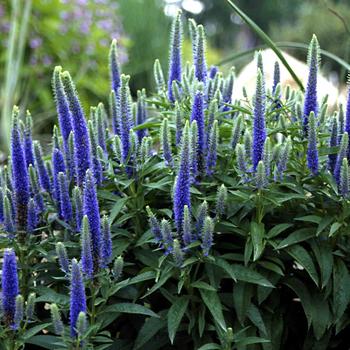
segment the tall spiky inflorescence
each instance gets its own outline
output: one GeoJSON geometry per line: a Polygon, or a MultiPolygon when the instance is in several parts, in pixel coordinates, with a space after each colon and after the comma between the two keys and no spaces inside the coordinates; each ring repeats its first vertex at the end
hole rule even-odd
{"type": "Polygon", "coordinates": [[[228,195],[226,186],[223,183],[218,189],[217,193],[216,202],[216,214],[218,218],[222,217],[224,214],[226,210],[227,202],[227,197],[228,195]]]}
{"type": "MultiPolygon", "coordinates": [[[[345,122],[345,130],[349,135],[350,131],[350,82],[348,82],[348,86],[347,101],[346,107],[345,122]]],[[[350,160],[350,151],[348,150],[347,158],[350,160]]],[[[348,79],[350,79],[350,74],[349,77],[348,79]]],[[[350,150],[350,146],[349,144],[349,148],[350,150]]]]}
{"type": "Polygon", "coordinates": [[[79,312],[86,312],[87,307],[86,306],[86,300],[85,289],[79,265],[76,259],[73,259],[72,262],[71,276],[70,297],[70,329],[72,338],[77,336],[76,328],[79,312]]]}
{"type": "Polygon", "coordinates": [[[314,113],[316,117],[318,113],[317,90],[317,78],[318,70],[320,59],[319,46],[318,41],[315,35],[313,35],[312,39],[309,46],[308,55],[308,59],[309,73],[307,85],[305,93],[304,105],[303,116],[303,120],[304,132],[307,133],[307,128],[309,116],[311,112],[315,112],[314,113]]]}
{"type": "Polygon", "coordinates": [[[201,246],[203,251],[204,256],[208,256],[213,243],[214,223],[212,219],[208,216],[207,216],[204,221],[203,230],[201,238],[202,242],[201,246]]]}
{"type": "Polygon", "coordinates": [[[344,133],[341,140],[336,162],[334,170],[334,176],[337,183],[339,186],[340,181],[340,177],[342,161],[347,156],[349,145],[349,134],[346,132],[344,132],[344,133]]]}
{"type": "Polygon", "coordinates": [[[347,157],[342,160],[342,164],[340,174],[340,179],[339,190],[340,194],[344,197],[348,197],[349,193],[349,169],[347,157]]]}
{"type": "Polygon", "coordinates": [[[263,153],[264,145],[266,137],[265,114],[265,106],[266,102],[264,78],[262,73],[260,69],[258,69],[255,98],[254,108],[253,137],[252,152],[252,156],[253,170],[255,171],[258,165],[259,161],[263,159],[263,153]]]}
{"type": "Polygon", "coordinates": [[[59,193],[59,204],[60,208],[59,212],[61,216],[61,220],[62,218],[66,223],[70,223],[73,217],[73,213],[72,206],[69,193],[69,186],[68,182],[67,177],[63,172],[58,173],[59,193]]]}
{"type": "Polygon", "coordinates": [[[193,61],[197,60],[196,59],[197,52],[198,36],[198,27],[196,22],[194,19],[190,18],[188,21],[188,25],[190,37],[192,45],[192,49],[193,61]]]}
{"type": "Polygon", "coordinates": [[[19,120],[18,122],[19,110],[16,106],[13,108],[12,119],[11,150],[12,172],[13,189],[15,198],[16,222],[18,230],[25,230],[27,225],[27,210],[29,199],[29,181],[28,170],[26,164],[24,151],[21,139],[21,135],[19,127],[19,120]]]}
{"type": "Polygon", "coordinates": [[[112,128],[113,132],[115,135],[119,135],[120,134],[119,123],[120,125],[119,114],[119,105],[117,105],[116,96],[116,94],[114,90],[111,90],[109,97],[109,110],[112,121],[112,128]]]}
{"type": "Polygon", "coordinates": [[[98,146],[97,142],[97,138],[96,131],[91,120],[88,121],[88,126],[91,144],[92,154],[92,163],[94,176],[96,180],[97,185],[101,185],[103,177],[103,172],[101,163],[97,153],[97,146],[98,146]]]}
{"type": "Polygon", "coordinates": [[[161,241],[162,237],[160,224],[155,215],[151,210],[149,206],[147,206],[146,209],[149,219],[149,224],[151,228],[151,231],[156,241],[159,242],[161,241]]]}
{"type": "Polygon", "coordinates": [[[205,56],[206,44],[205,33],[204,28],[201,24],[197,26],[196,44],[195,59],[194,61],[195,75],[198,81],[203,82],[205,85],[207,78],[207,68],[205,56]]]}
{"type": "Polygon", "coordinates": [[[209,139],[209,145],[207,155],[207,159],[206,163],[207,169],[207,174],[212,174],[214,168],[215,168],[217,160],[217,150],[219,138],[218,122],[219,121],[215,120],[211,132],[209,139]]]}
{"type": "Polygon", "coordinates": [[[163,247],[166,249],[165,254],[169,254],[172,251],[173,247],[173,235],[172,231],[171,226],[168,220],[164,219],[162,219],[160,227],[161,227],[161,232],[163,244],[163,247]]]}
{"type": "Polygon", "coordinates": [[[186,246],[192,243],[192,233],[191,216],[190,211],[187,205],[185,205],[184,208],[183,218],[182,233],[183,242],[185,246],[186,246]]]}
{"type": "Polygon", "coordinates": [[[63,243],[62,242],[58,242],[56,245],[56,253],[58,257],[59,263],[61,270],[67,274],[68,274],[69,270],[69,261],[66,249],[63,243]]]}
{"type": "Polygon", "coordinates": [[[4,200],[4,217],[3,224],[5,231],[11,235],[11,234],[15,232],[15,229],[13,217],[13,212],[11,203],[10,199],[11,197],[6,194],[4,197],[3,202],[4,200]]]}
{"type": "Polygon", "coordinates": [[[270,177],[271,173],[272,152],[272,148],[270,139],[268,136],[265,140],[263,157],[263,161],[265,166],[266,174],[267,177],[270,177]]]}
{"type": "Polygon", "coordinates": [[[89,278],[92,278],[94,270],[92,253],[91,242],[91,237],[88,218],[86,215],[83,217],[82,224],[81,245],[81,264],[83,273],[89,278]]]}
{"type": "Polygon", "coordinates": [[[81,224],[83,216],[83,202],[81,190],[78,186],[75,186],[73,190],[73,209],[75,221],[75,228],[77,232],[80,232],[81,224]]]}
{"type": "Polygon", "coordinates": [[[34,165],[34,159],[33,146],[32,135],[33,121],[31,115],[29,111],[27,111],[24,130],[23,135],[24,150],[27,168],[30,164],[34,165]]]}
{"type": "Polygon", "coordinates": [[[180,232],[182,227],[184,206],[186,205],[190,208],[191,207],[190,196],[190,139],[189,126],[188,122],[186,122],[183,133],[182,141],[180,158],[180,162],[177,175],[175,182],[174,189],[174,213],[176,228],[180,232]]]}
{"type": "Polygon", "coordinates": [[[31,194],[34,198],[36,207],[39,213],[43,212],[45,208],[44,200],[41,191],[38,180],[36,170],[31,164],[28,169],[29,169],[30,184],[31,194]]]}
{"type": "Polygon", "coordinates": [[[104,215],[102,218],[102,235],[101,256],[101,267],[105,267],[111,262],[112,258],[112,246],[111,231],[110,224],[108,216],[104,215]]]}
{"type": "MultiPolygon", "coordinates": [[[[228,104],[231,103],[232,99],[232,95],[235,77],[235,69],[233,68],[231,68],[229,75],[224,83],[223,92],[223,102],[228,104]]],[[[224,105],[224,111],[228,111],[230,107],[226,105],[224,105]]]]}
{"type": "Polygon", "coordinates": [[[34,199],[32,197],[29,201],[28,205],[28,209],[27,228],[27,232],[29,233],[33,233],[37,226],[38,222],[38,215],[37,210],[34,199]]]}
{"type": "MultiPolygon", "coordinates": [[[[329,146],[330,147],[337,147],[338,145],[338,127],[337,118],[335,117],[333,117],[331,121],[330,133],[329,146]]],[[[337,158],[337,155],[335,154],[329,154],[328,157],[328,169],[333,173],[337,158]]]]}
{"type": "Polygon", "coordinates": [[[122,275],[124,265],[124,261],[122,256],[118,256],[117,259],[115,259],[112,270],[112,274],[113,274],[115,280],[118,280],[122,275]]]}
{"type": "Polygon", "coordinates": [[[174,262],[177,267],[181,267],[183,263],[184,259],[184,254],[182,250],[180,242],[176,239],[174,239],[173,244],[172,254],[174,261],[174,262]]]}
{"type": "Polygon", "coordinates": [[[205,201],[198,207],[196,226],[196,239],[201,237],[202,236],[205,218],[207,217],[208,213],[208,205],[207,201],[205,201]]]}
{"type": "Polygon", "coordinates": [[[168,166],[172,167],[173,165],[173,161],[171,149],[171,137],[168,125],[168,119],[164,117],[160,130],[160,142],[164,160],[167,165],[168,166]]]}
{"type": "Polygon", "coordinates": [[[95,181],[93,174],[91,170],[87,170],[84,184],[83,203],[83,211],[85,216],[86,214],[89,220],[91,238],[93,259],[94,263],[94,271],[98,270],[100,259],[100,254],[101,236],[99,206],[97,198],[96,186],[95,181]]]}
{"type": "Polygon", "coordinates": [[[5,322],[8,326],[12,325],[14,321],[16,301],[16,298],[19,293],[19,287],[17,271],[17,265],[15,252],[11,249],[6,249],[4,252],[2,271],[2,299],[1,297],[2,305],[3,315],[5,322]]]}
{"type": "Polygon", "coordinates": [[[290,136],[289,136],[286,141],[284,146],[280,148],[276,163],[277,163],[276,168],[276,174],[282,181],[283,175],[283,174],[287,168],[287,165],[291,151],[292,147],[292,142],[290,136]]]}
{"type": "Polygon", "coordinates": [[[64,326],[61,317],[60,312],[56,304],[52,304],[50,307],[50,311],[52,323],[53,324],[54,332],[57,335],[63,335],[64,331],[64,326]]]}
{"type": "Polygon", "coordinates": [[[53,151],[52,157],[53,173],[53,196],[56,201],[59,202],[60,198],[60,190],[59,186],[58,175],[60,172],[65,173],[66,169],[64,159],[64,157],[62,153],[59,149],[55,148],[53,151]]]}
{"type": "Polygon", "coordinates": [[[11,329],[16,330],[20,327],[20,323],[23,321],[24,311],[24,300],[22,295],[18,294],[15,301],[15,311],[13,323],[11,327],[11,329]]]}
{"type": "Polygon", "coordinates": [[[4,220],[4,191],[2,186],[1,188],[1,182],[0,184],[0,224],[2,224],[4,220]]]}
{"type": "Polygon", "coordinates": [[[154,77],[156,85],[157,93],[160,94],[164,92],[165,90],[165,81],[163,72],[159,59],[156,59],[154,65],[154,77]]]}
{"type": "Polygon", "coordinates": [[[259,161],[255,177],[256,187],[259,191],[260,190],[267,186],[267,182],[265,166],[263,162],[264,161],[259,161]]]}
{"type": "Polygon", "coordinates": [[[201,91],[197,91],[194,97],[192,108],[191,117],[190,119],[192,123],[195,119],[197,123],[198,133],[198,144],[197,153],[198,169],[201,174],[205,168],[205,161],[206,143],[205,126],[204,107],[204,103],[203,94],[201,91]]]}
{"type": "MultiPolygon", "coordinates": [[[[145,89],[142,89],[142,91],[138,91],[137,94],[137,98],[136,119],[136,125],[140,125],[144,124],[147,118],[147,110],[146,93],[145,89]]],[[[139,144],[146,135],[146,129],[141,129],[136,131],[136,132],[138,139],[139,144]]]]}
{"type": "Polygon", "coordinates": [[[130,76],[122,74],[121,76],[120,99],[120,134],[122,146],[122,159],[124,163],[128,159],[131,146],[130,134],[131,126],[131,114],[130,93],[129,84],[130,76]]]}
{"type": "Polygon", "coordinates": [[[52,81],[52,85],[54,96],[56,103],[56,107],[60,129],[63,140],[64,147],[65,149],[65,153],[67,153],[69,148],[68,144],[68,140],[70,133],[72,130],[72,119],[67,98],[64,89],[61,77],[62,67],[56,66],[54,70],[52,81]]]}
{"type": "Polygon", "coordinates": [[[96,132],[98,145],[102,148],[103,152],[105,153],[107,152],[106,137],[106,122],[105,124],[106,118],[106,112],[103,103],[99,103],[96,109],[95,114],[95,129],[98,131],[96,132]]]}
{"type": "Polygon", "coordinates": [[[173,92],[173,81],[177,82],[181,82],[182,65],[181,60],[182,33],[182,25],[181,16],[182,12],[179,9],[178,13],[174,19],[172,25],[170,46],[169,61],[168,84],[168,98],[171,102],[175,102],[175,98],[173,92]]]}
{"type": "Polygon", "coordinates": [[[62,81],[69,105],[70,110],[72,118],[72,127],[74,134],[75,163],[76,164],[77,180],[78,185],[82,185],[85,177],[86,170],[91,167],[91,152],[90,141],[88,132],[87,125],[82,107],[81,107],[77,92],[74,84],[69,73],[66,71],[61,74],[62,81]]]}
{"type": "Polygon", "coordinates": [[[273,77],[273,81],[272,94],[275,94],[276,89],[278,84],[280,83],[280,67],[278,61],[275,61],[274,68],[273,77]]]}
{"type": "Polygon", "coordinates": [[[30,293],[27,300],[26,308],[25,312],[27,320],[32,321],[34,317],[35,311],[36,298],[36,294],[34,293],[30,293]]]}
{"type": "Polygon", "coordinates": [[[198,156],[197,158],[198,150],[198,130],[197,121],[195,120],[191,122],[190,133],[190,166],[192,177],[192,181],[195,182],[198,175],[198,156]]]}
{"type": "Polygon", "coordinates": [[[314,112],[312,111],[309,116],[308,129],[308,138],[307,159],[307,164],[310,171],[314,176],[318,173],[319,167],[318,153],[317,144],[318,137],[317,136],[317,131],[316,118],[314,112]]]}
{"type": "Polygon", "coordinates": [[[231,146],[234,151],[240,139],[242,134],[243,122],[243,116],[241,115],[239,115],[236,119],[232,129],[231,140],[231,146]]]}
{"type": "Polygon", "coordinates": [[[42,189],[49,193],[51,192],[50,179],[42,157],[42,150],[39,141],[34,141],[34,151],[36,167],[38,172],[40,185],[42,189]]]}
{"type": "Polygon", "coordinates": [[[176,103],[175,101],[175,116],[176,134],[175,140],[177,147],[181,142],[182,133],[183,125],[183,118],[180,106],[177,101],[176,103]]]}
{"type": "Polygon", "coordinates": [[[118,50],[117,41],[118,40],[114,39],[113,40],[110,47],[109,56],[109,60],[110,76],[112,89],[116,95],[114,96],[118,96],[121,83],[121,79],[120,74],[121,71],[118,56],[118,50]]]}

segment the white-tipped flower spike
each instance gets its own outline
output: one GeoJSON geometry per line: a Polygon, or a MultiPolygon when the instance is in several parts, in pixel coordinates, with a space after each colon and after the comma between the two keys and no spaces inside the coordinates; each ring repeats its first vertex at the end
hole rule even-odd
{"type": "Polygon", "coordinates": [[[203,231],[201,239],[202,239],[202,243],[201,245],[203,252],[204,256],[208,256],[213,243],[214,223],[212,219],[208,216],[207,216],[204,221],[203,231]]]}
{"type": "Polygon", "coordinates": [[[287,168],[287,166],[292,148],[292,142],[290,137],[288,137],[284,145],[279,148],[277,159],[277,173],[281,180],[283,179],[283,174],[287,168]]]}
{"type": "Polygon", "coordinates": [[[266,176],[269,178],[271,174],[271,170],[272,154],[272,149],[271,142],[269,137],[267,137],[265,141],[264,147],[263,160],[266,172],[266,176]]]}
{"type": "Polygon", "coordinates": [[[347,155],[349,147],[349,136],[347,132],[344,132],[344,133],[341,140],[336,162],[334,170],[334,176],[337,183],[339,186],[340,180],[340,176],[342,161],[347,155]]]}
{"type": "Polygon", "coordinates": [[[171,226],[168,220],[164,219],[162,219],[161,224],[161,233],[163,242],[166,249],[166,253],[167,253],[171,252],[172,248],[173,240],[173,236],[171,226]]]}
{"type": "Polygon", "coordinates": [[[224,214],[226,209],[227,201],[227,189],[225,185],[223,183],[219,188],[217,192],[216,203],[216,214],[218,218],[222,217],[224,214]]]}
{"type": "Polygon", "coordinates": [[[237,164],[238,169],[242,177],[245,178],[246,176],[247,171],[246,158],[245,149],[243,145],[239,144],[238,144],[236,148],[236,152],[237,164]]]}
{"type": "Polygon", "coordinates": [[[58,335],[63,335],[64,331],[64,326],[61,317],[60,312],[56,304],[52,304],[50,307],[50,310],[52,322],[55,334],[58,335]]]}
{"type": "Polygon", "coordinates": [[[156,58],[154,65],[154,77],[156,85],[157,93],[160,94],[164,92],[165,90],[165,81],[163,71],[159,60],[157,59],[156,58]]]}
{"type": "Polygon", "coordinates": [[[173,246],[172,253],[175,264],[177,267],[181,267],[183,263],[184,258],[184,254],[181,247],[180,243],[176,238],[173,242],[173,246]]]}
{"type": "Polygon", "coordinates": [[[318,69],[320,62],[320,50],[318,41],[316,36],[314,34],[309,46],[308,55],[308,59],[309,73],[307,85],[305,95],[303,117],[304,132],[307,133],[307,128],[309,116],[311,112],[314,112],[316,118],[318,114],[317,89],[317,79],[318,69]]]}
{"type": "Polygon", "coordinates": [[[175,99],[173,91],[173,81],[181,82],[182,65],[181,60],[182,36],[182,24],[181,17],[183,11],[179,10],[177,16],[174,18],[172,26],[171,34],[170,47],[169,62],[168,85],[168,98],[171,102],[175,102],[175,99]]]}
{"type": "Polygon", "coordinates": [[[179,104],[176,100],[175,105],[175,116],[176,134],[176,146],[180,145],[182,136],[183,121],[183,117],[181,109],[179,104]]]}
{"type": "Polygon", "coordinates": [[[197,50],[197,40],[198,35],[197,24],[195,20],[191,18],[188,21],[189,30],[192,46],[193,61],[195,61],[197,50]]]}
{"type": "Polygon", "coordinates": [[[168,119],[164,117],[160,130],[160,138],[161,148],[163,153],[163,157],[166,164],[168,166],[172,167],[173,165],[173,161],[171,149],[171,136],[170,131],[168,125],[168,119]]]}
{"type": "Polygon", "coordinates": [[[197,37],[195,50],[196,50],[194,63],[195,71],[195,75],[198,81],[203,82],[205,85],[207,78],[207,68],[205,56],[206,48],[206,43],[204,27],[202,25],[198,25],[197,28],[197,32],[196,37],[197,37]]]}
{"type": "Polygon", "coordinates": [[[56,253],[58,257],[59,263],[61,270],[68,274],[69,270],[69,261],[66,249],[63,243],[62,242],[58,242],[56,245],[56,253]]]}
{"type": "Polygon", "coordinates": [[[347,198],[349,195],[349,169],[348,162],[347,158],[344,158],[342,162],[341,170],[340,174],[340,178],[339,191],[341,195],[345,198],[347,198]]]}
{"type": "Polygon", "coordinates": [[[241,115],[239,115],[235,121],[235,122],[232,129],[231,142],[231,146],[234,151],[241,137],[243,125],[243,116],[241,115]]]}
{"type": "Polygon", "coordinates": [[[85,334],[87,330],[88,326],[86,314],[85,312],[80,312],[78,316],[76,327],[78,337],[83,337],[85,334]]]}
{"type": "Polygon", "coordinates": [[[219,134],[218,121],[216,120],[215,119],[213,127],[209,136],[209,146],[207,152],[206,166],[207,168],[207,174],[210,175],[212,174],[216,166],[217,158],[217,151],[219,139],[219,134]]]}
{"type": "Polygon", "coordinates": [[[114,262],[112,273],[115,279],[116,280],[120,279],[120,278],[122,275],[124,263],[123,257],[121,256],[119,256],[114,262]]]}
{"type": "Polygon", "coordinates": [[[15,311],[13,323],[13,329],[18,329],[20,326],[20,324],[23,320],[24,312],[24,300],[22,296],[23,295],[17,295],[15,303],[15,311]]]}
{"type": "Polygon", "coordinates": [[[189,209],[187,205],[185,205],[184,208],[184,215],[182,229],[182,235],[183,241],[185,245],[186,246],[192,243],[192,234],[191,215],[189,209]]]}
{"type": "Polygon", "coordinates": [[[256,185],[257,189],[261,190],[261,189],[265,188],[267,184],[266,173],[265,167],[263,161],[259,161],[257,168],[256,177],[256,185]]]}
{"type": "Polygon", "coordinates": [[[26,316],[27,320],[32,320],[34,316],[35,311],[36,295],[35,293],[30,293],[28,297],[26,308],[26,316]]]}

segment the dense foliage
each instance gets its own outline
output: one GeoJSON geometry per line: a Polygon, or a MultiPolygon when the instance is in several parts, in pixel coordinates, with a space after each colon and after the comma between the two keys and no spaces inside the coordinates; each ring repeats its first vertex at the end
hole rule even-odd
{"type": "Polygon", "coordinates": [[[50,152],[45,156],[39,142],[32,140],[31,132],[33,121],[28,111],[25,117],[16,106],[13,110],[10,161],[1,169],[0,214],[2,229],[0,244],[3,251],[0,344],[3,349],[37,348],[56,349],[202,349],[339,349],[345,347],[344,334],[349,331],[349,309],[350,291],[348,226],[349,222],[349,154],[350,106],[331,115],[327,107],[327,98],[317,101],[317,74],[319,67],[319,49],[316,37],[310,43],[308,62],[310,70],[306,93],[279,86],[279,66],[276,62],[273,87],[266,86],[263,62],[258,52],[256,94],[238,102],[232,95],[234,69],[225,78],[217,68],[206,66],[204,27],[191,20],[189,24],[192,42],[193,62],[182,65],[182,24],[180,12],[172,25],[168,79],[164,75],[159,60],[153,65],[157,91],[152,95],[141,89],[135,102],[130,99],[129,76],[123,74],[119,64],[117,43],[113,40],[109,54],[111,89],[108,109],[100,103],[86,117],[70,74],[59,67],[55,68],[52,82],[59,124],[54,130],[50,152]]]}

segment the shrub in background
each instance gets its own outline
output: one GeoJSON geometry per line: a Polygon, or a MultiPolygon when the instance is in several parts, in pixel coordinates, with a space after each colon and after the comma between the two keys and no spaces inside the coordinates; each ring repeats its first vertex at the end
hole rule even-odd
{"type": "Polygon", "coordinates": [[[262,57],[257,53],[257,80],[255,96],[237,102],[232,94],[234,69],[226,77],[215,67],[206,67],[205,29],[191,20],[193,63],[182,64],[183,25],[180,11],[172,25],[168,71],[166,76],[158,60],[154,63],[155,95],[140,89],[136,102],[131,100],[128,75],[123,74],[119,64],[117,43],[112,43],[109,56],[111,83],[110,103],[106,107],[101,103],[86,114],[81,105],[75,85],[69,73],[58,66],[54,69],[53,82],[59,125],[53,132],[51,155],[44,155],[39,142],[31,139],[31,115],[23,120],[17,107],[13,109],[11,160],[1,169],[0,216],[3,231],[0,246],[5,248],[2,277],[2,312],[0,337],[8,349],[18,349],[25,344],[33,344],[36,348],[79,349],[166,349],[170,347],[194,349],[337,349],[345,347],[344,333],[349,329],[350,280],[348,255],[349,193],[349,172],[348,168],[350,107],[330,115],[327,109],[327,97],[317,102],[317,72],[320,62],[317,38],[312,37],[308,60],[310,70],[306,93],[279,85],[277,62],[274,85],[266,87],[262,57]]]}

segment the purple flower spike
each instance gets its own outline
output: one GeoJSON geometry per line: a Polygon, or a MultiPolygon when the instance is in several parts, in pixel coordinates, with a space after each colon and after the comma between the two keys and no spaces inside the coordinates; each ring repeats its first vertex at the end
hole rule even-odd
{"type": "Polygon", "coordinates": [[[19,109],[15,106],[13,109],[12,125],[11,146],[12,173],[13,185],[13,189],[15,197],[15,203],[16,217],[17,229],[21,230],[25,230],[27,225],[27,211],[29,199],[29,181],[28,170],[26,165],[25,158],[18,121],[19,109]]]}
{"type": "Polygon", "coordinates": [[[31,198],[28,205],[28,211],[27,228],[27,232],[29,233],[33,233],[36,228],[38,223],[38,219],[37,210],[34,199],[31,198]]]}
{"type": "Polygon", "coordinates": [[[64,87],[65,92],[69,103],[69,108],[71,113],[72,119],[72,124],[74,135],[75,161],[76,161],[77,181],[78,185],[82,185],[85,177],[86,170],[91,167],[91,154],[90,141],[88,132],[87,125],[83,111],[81,106],[79,100],[74,84],[68,72],[63,72],[61,76],[64,87]]]}
{"type": "Polygon", "coordinates": [[[319,44],[317,39],[314,34],[310,43],[308,54],[308,59],[309,73],[307,85],[305,95],[303,116],[304,116],[303,122],[304,128],[304,132],[307,133],[307,128],[309,115],[313,111],[316,118],[318,114],[317,89],[317,76],[320,59],[319,48],[319,44]]]}
{"type": "Polygon", "coordinates": [[[121,83],[120,72],[120,68],[118,56],[117,40],[113,39],[110,49],[109,56],[110,74],[112,89],[117,97],[118,93],[121,83]]]}
{"type": "Polygon", "coordinates": [[[12,249],[6,249],[4,253],[3,261],[2,274],[2,308],[3,310],[5,323],[9,326],[13,324],[14,319],[15,311],[16,298],[19,293],[19,287],[17,271],[16,255],[12,249]]]}
{"type": "Polygon", "coordinates": [[[30,164],[34,165],[33,140],[32,142],[32,127],[33,123],[32,118],[28,110],[27,113],[24,131],[23,140],[24,144],[24,148],[26,163],[26,164],[28,168],[30,164]]]}
{"type": "Polygon", "coordinates": [[[60,198],[60,191],[59,184],[58,175],[60,172],[65,173],[66,169],[62,152],[58,149],[57,148],[53,150],[52,158],[53,172],[53,188],[54,186],[53,192],[53,196],[56,201],[59,202],[60,198]]]}
{"type": "Polygon", "coordinates": [[[111,231],[110,226],[109,219],[105,214],[102,219],[102,240],[101,259],[102,267],[105,267],[111,262],[112,258],[112,246],[111,231]]]}
{"type": "Polygon", "coordinates": [[[95,179],[91,170],[89,169],[86,173],[85,181],[84,185],[83,202],[83,209],[84,215],[88,216],[91,235],[92,249],[94,263],[94,270],[97,271],[99,264],[100,260],[101,244],[101,235],[99,206],[97,198],[95,179]]]}
{"type": "Polygon", "coordinates": [[[42,189],[49,193],[51,192],[50,180],[49,175],[45,166],[44,162],[42,158],[42,151],[40,143],[36,140],[34,143],[34,150],[36,167],[38,172],[40,185],[42,189]]]}
{"type": "Polygon", "coordinates": [[[80,268],[76,259],[73,259],[72,262],[71,276],[70,297],[70,329],[72,338],[77,336],[76,327],[78,316],[80,312],[86,312],[87,307],[86,306],[86,300],[85,289],[80,268]]]}
{"type": "Polygon", "coordinates": [[[173,94],[173,81],[181,82],[181,73],[182,69],[181,64],[181,57],[182,35],[181,10],[179,10],[177,15],[174,19],[172,26],[170,46],[169,70],[168,83],[168,97],[171,102],[176,102],[173,94]]]}
{"type": "Polygon", "coordinates": [[[174,214],[176,227],[179,233],[181,231],[182,227],[184,211],[184,207],[186,204],[190,210],[191,205],[190,198],[190,140],[189,125],[187,121],[183,133],[181,149],[180,162],[179,168],[175,182],[174,189],[174,214]]]}
{"type": "Polygon", "coordinates": [[[206,140],[205,130],[204,111],[204,105],[203,94],[201,91],[197,91],[194,97],[192,108],[191,117],[191,122],[196,119],[198,131],[198,141],[197,139],[198,145],[197,151],[198,169],[201,174],[205,169],[205,162],[206,140]]]}
{"type": "Polygon", "coordinates": [[[60,213],[61,217],[66,223],[70,223],[73,217],[72,206],[69,194],[69,187],[67,179],[67,176],[62,172],[61,171],[58,175],[59,189],[59,196],[60,194],[59,203],[60,213]]]}
{"type": "Polygon", "coordinates": [[[253,138],[252,153],[252,159],[254,172],[256,169],[259,161],[263,159],[263,151],[266,137],[265,114],[265,85],[263,75],[259,68],[258,70],[255,99],[254,110],[253,138]]]}
{"type": "Polygon", "coordinates": [[[57,114],[64,145],[65,151],[66,153],[69,149],[68,140],[69,136],[72,129],[72,119],[67,98],[64,89],[61,77],[62,67],[58,66],[54,69],[52,84],[53,90],[56,103],[57,114]]]}
{"type": "Polygon", "coordinates": [[[93,278],[93,271],[94,269],[93,264],[93,260],[91,246],[91,237],[88,218],[86,215],[83,218],[82,224],[81,245],[81,260],[82,270],[85,275],[89,278],[93,278]]]}
{"type": "Polygon", "coordinates": [[[197,42],[196,47],[194,64],[195,70],[195,75],[198,80],[199,81],[204,83],[205,85],[207,78],[207,67],[205,57],[205,44],[206,46],[205,37],[205,33],[204,28],[202,25],[198,25],[197,28],[197,42]]]}
{"type": "Polygon", "coordinates": [[[308,131],[308,139],[307,160],[307,164],[309,169],[313,175],[317,175],[318,171],[319,163],[318,159],[317,138],[317,128],[316,124],[315,115],[313,111],[312,111],[309,116],[308,131]]]}

